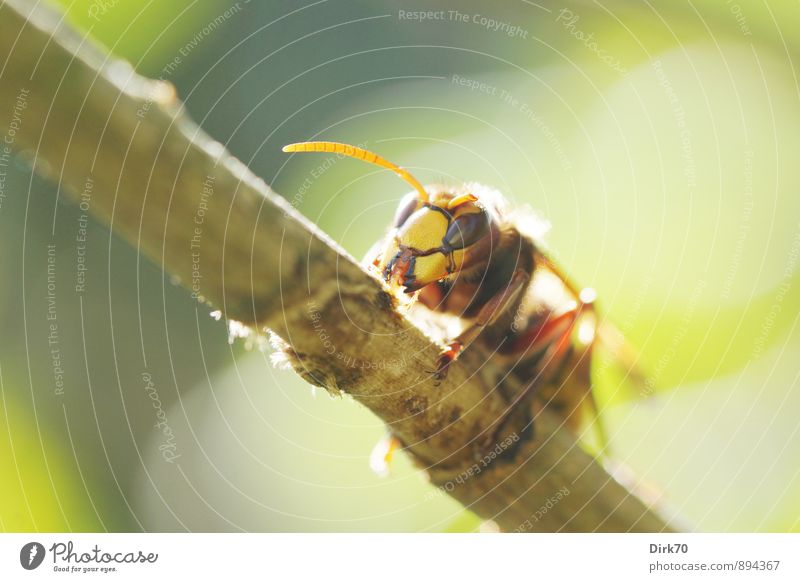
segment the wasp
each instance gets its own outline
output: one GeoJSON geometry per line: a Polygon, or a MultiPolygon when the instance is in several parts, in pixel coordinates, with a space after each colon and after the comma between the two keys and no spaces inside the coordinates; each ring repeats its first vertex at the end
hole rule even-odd
{"type": "MultiPolygon", "coordinates": [[[[482,343],[518,377],[550,407],[556,410],[574,430],[583,422],[581,412],[587,404],[596,417],[597,409],[591,389],[591,357],[599,335],[594,290],[576,286],[543,249],[541,219],[514,211],[498,191],[472,182],[458,186],[432,185],[424,186],[405,169],[365,149],[341,143],[316,141],[286,145],[283,152],[326,152],[352,157],[391,170],[414,188],[402,198],[386,236],[371,249],[364,261],[390,286],[433,313],[453,316],[461,322],[459,333],[443,340],[443,348],[431,372],[435,381],[442,381],[461,353],[472,344],[482,343]]],[[[391,456],[391,447],[383,449],[386,457],[391,456]]]]}

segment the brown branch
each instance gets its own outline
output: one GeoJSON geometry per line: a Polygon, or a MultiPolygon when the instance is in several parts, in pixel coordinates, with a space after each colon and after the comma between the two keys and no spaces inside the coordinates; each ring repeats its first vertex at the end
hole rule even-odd
{"type": "Polygon", "coordinates": [[[502,386],[504,373],[475,348],[467,351],[442,385],[435,386],[428,372],[440,349],[397,311],[382,285],[188,118],[170,86],[138,77],[129,66],[85,42],[48,9],[32,9],[26,1],[12,0],[0,7],[0,112],[24,108],[12,145],[33,161],[34,169],[56,181],[74,200],[91,184],[90,213],[225,315],[258,330],[269,328],[285,341],[294,366],[304,378],[333,392],[346,391],[385,421],[406,445],[408,453],[429,473],[433,482],[482,517],[495,520],[504,530],[553,531],[653,531],[667,529],[665,523],[578,447],[572,434],[547,410],[538,413],[532,435],[530,410],[518,409],[499,430],[494,424],[508,405],[505,397],[515,387],[502,386]],[[480,460],[499,443],[502,454],[480,460]]]}

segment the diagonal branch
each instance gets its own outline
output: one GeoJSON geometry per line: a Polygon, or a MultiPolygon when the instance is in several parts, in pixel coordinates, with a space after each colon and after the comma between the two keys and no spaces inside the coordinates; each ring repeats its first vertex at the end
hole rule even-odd
{"type": "Polygon", "coordinates": [[[0,9],[0,120],[19,110],[12,147],[28,154],[36,171],[52,178],[74,200],[91,186],[90,212],[226,317],[258,330],[271,329],[282,339],[295,369],[306,379],[333,392],[345,391],[385,421],[436,485],[484,518],[494,519],[504,530],[551,531],[656,531],[666,529],[665,523],[578,447],[573,436],[548,410],[536,413],[535,432],[529,430],[532,410],[516,409],[499,429],[495,424],[509,404],[504,396],[516,387],[504,385],[504,372],[476,349],[467,351],[442,385],[436,387],[427,372],[440,349],[397,311],[379,282],[189,119],[170,85],[138,77],[130,66],[89,45],[48,9],[34,8],[22,0],[9,0],[0,9]]]}

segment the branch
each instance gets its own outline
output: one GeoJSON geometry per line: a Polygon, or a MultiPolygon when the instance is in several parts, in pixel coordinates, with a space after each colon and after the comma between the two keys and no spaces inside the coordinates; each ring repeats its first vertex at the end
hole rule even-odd
{"type": "Polygon", "coordinates": [[[20,0],[8,0],[0,9],[0,112],[17,118],[12,147],[29,154],[34,170],[51,178],[74,200],[91,188],[90,213],[176,278],[196,296],[221,310],[225,317],[261,331],[268,327],[284,341],[295,369],[308,381],[334,392],[345,391],[385,421],[406,446],[406,450],[438,486],[483,518],[493,519],[505,530],[548,531],[662,531],[666,524],[578,447],[573,436],[548,409],[536,412],[535,431],[530,430],[532,410],[519,408],[499,427],[495,424],[509,405],[503,394],[514,393],[502,370],[476,348],[467,350],[441,386],[435,386],[428,372],[440,348],[394,309],[392,297],[357,263],[189,119],[170,85],[138,77],[131,67],[86,42],[59,19],[61,15],[20,0]],[[497,457],[483,455],[506,442],[497,457]]]}

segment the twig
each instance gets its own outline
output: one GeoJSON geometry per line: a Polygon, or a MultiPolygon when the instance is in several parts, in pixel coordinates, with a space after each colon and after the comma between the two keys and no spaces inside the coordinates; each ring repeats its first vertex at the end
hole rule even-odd
{"type": "Polygon", "coordinates": [[[515,387],[502,386],[504,373],[475,348],[468,351],[438,388],[428,373],[440,349],[397,311],[383,287],[343,251],[189,119],[170,85],[141,78],[127,65],[84,41],[55,13],[19,0],[10,0],[0,8],[0,112],[11,112],[24,89],[25,116],[15,135],[14,147],[28,157],[37,172],[47,175],[74,198],[92,183],[91,213],[229,319],[263,332],[268,327],[285,342],[296,370],[309,381],[333,392],[347,392],[386,422],[437,485],[484,518],[495,520],[505,530],[548,531],[661,531],[668,526],[577,446],[573,435],[547,410],[536,415],[535,434],[530,430],[531,409],[516,410],[496,434],[493,424],[508,404],[503,395],[515,387]]]}

